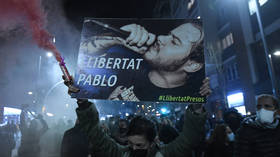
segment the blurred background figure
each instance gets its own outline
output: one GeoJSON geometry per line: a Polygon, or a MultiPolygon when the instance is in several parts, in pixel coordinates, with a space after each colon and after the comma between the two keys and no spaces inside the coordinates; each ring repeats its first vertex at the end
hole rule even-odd
{"type": "Polygon", "coordinates": [[[236,132],[240,127],[240,125],[243,119],[242,115],[235,109],[233,108],[229,108],[231,109],[226,110],[223,116],[224,121],[230,128],[235,134],[236,132]]]}
{"type": "Polygon", "coordinates": [[[206,157],[232,157],[233,155],[233,149],[234,135],[230,127],[225,124],[217,124],[209,140],[207,141],[208,145],[205,154],[206,157]]]}
{"type": "Polygon", "coordinates": [[[28,112],[26,107],[23,107],[22,110],[20,117],[20,122],[21,140],[21,144],[18,151],[18,157],[39,157],[41,148],[40,149],[39,143],[42,136],[48,129],[48,126],[46,122],[43,118],[42,115],[34,116],[34,117],[33,121],[32,119],[29,125],[27,124],[26,120],[27,116],[27,112],[28,112]]]}
{"type": "Polygon", "coordinates": [[[79,124],[79,122],[77,119],[75,126],[64,133],[61,145],[60,156],[61,157],[88,157],[90,153],[90,145],[88,140],[86,136],[81,130],[81,128],[79,124]]]}

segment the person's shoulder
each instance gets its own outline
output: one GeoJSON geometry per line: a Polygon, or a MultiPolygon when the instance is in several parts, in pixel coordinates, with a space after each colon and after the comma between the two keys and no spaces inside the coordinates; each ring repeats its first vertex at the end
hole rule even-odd
{"type": "Polygon", "coordinates": [[[256,116],[252,116],[248,117],[244,118],[244,119],[241,123],[240,127],[237,131],[237,134],[240,136],[248,138],[252,137],[252,135],[255,135],[258,131],[259,133],[260,129],[257,124],[256,121],[256,116]]]}

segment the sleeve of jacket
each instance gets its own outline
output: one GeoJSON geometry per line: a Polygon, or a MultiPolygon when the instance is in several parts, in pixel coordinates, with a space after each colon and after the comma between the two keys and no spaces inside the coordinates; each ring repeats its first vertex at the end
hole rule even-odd
{"type": "Polygon", "coordinates": [[[186,110],[185,115],[185,117],[183,129],[179,136],[173,141],[170,143],[161,147],[161,153],[166,157],[184,157],[191,156],[192,154],[192,149],[196,146],[198,145],[205,135],[205,127],[204,127],[206,119],[206,113],[195,115],[189,110],[186,110]]]}
{"type": "Polygon", "coordinates": [[[247,157],[251,156],[251,146],[250,137],[253,135],[250,135],[248,131],[249,128],[242,126],[238,131],[235,138],[234,153],[234,157],[247,157]]]}
{"type": "MultiPolygon", "coordinates": [[[[82,103],[90,103],[87,108],[83,108],[83,109],[80,107],[76,109],[77,116],[81,126],[82,130],[86,135],[89,141],[92,145],[93,153],[100,155],[104,157],[122,157],[121,146],[119,145],[105,133],[103,131],[101,127],[100,126],[99,119],[99,115],[95,105],[87,101],[85,102],[82,103]]],[[[83,105],[86,106],[88,105],[83,105]]]]}

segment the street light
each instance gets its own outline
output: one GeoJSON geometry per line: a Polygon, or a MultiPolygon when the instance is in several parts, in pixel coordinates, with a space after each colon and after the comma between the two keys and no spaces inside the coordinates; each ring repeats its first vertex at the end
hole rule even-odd
{"type": "Polygon", "coordinates": [[[52,52],[47,52],[47,57],[52,57],[53,56],[52,52]]]}
{"type": "Polygon", "coordinates": [[[277,51],[273,53],[273,55],[278,56],[280,56],[280,51],[277,51]]]}

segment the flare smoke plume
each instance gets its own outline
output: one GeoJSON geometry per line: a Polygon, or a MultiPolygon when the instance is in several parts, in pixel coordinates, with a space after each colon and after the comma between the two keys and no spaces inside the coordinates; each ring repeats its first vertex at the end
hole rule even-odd
{"type": "MultiPolygon", "coordinates": [[[[41,1],[39,0],[0,0],[0,21],[5,22],[5,20],[10,21],[18,19],[17,17],[22,17],[25,25],[26,29],[29,29],[32,33],[32,37],[33,39],[40,48],[53,52],[54,55],[57,61],[61,63],[63,61],[60,54],[56,48],[52,41],[52,35],[45,29],[46,21],[46,16],[42,8],[41,7],[41,1]]],[[[18,21],[13,21],[13,23],[14,23],[18,21]]]]}

